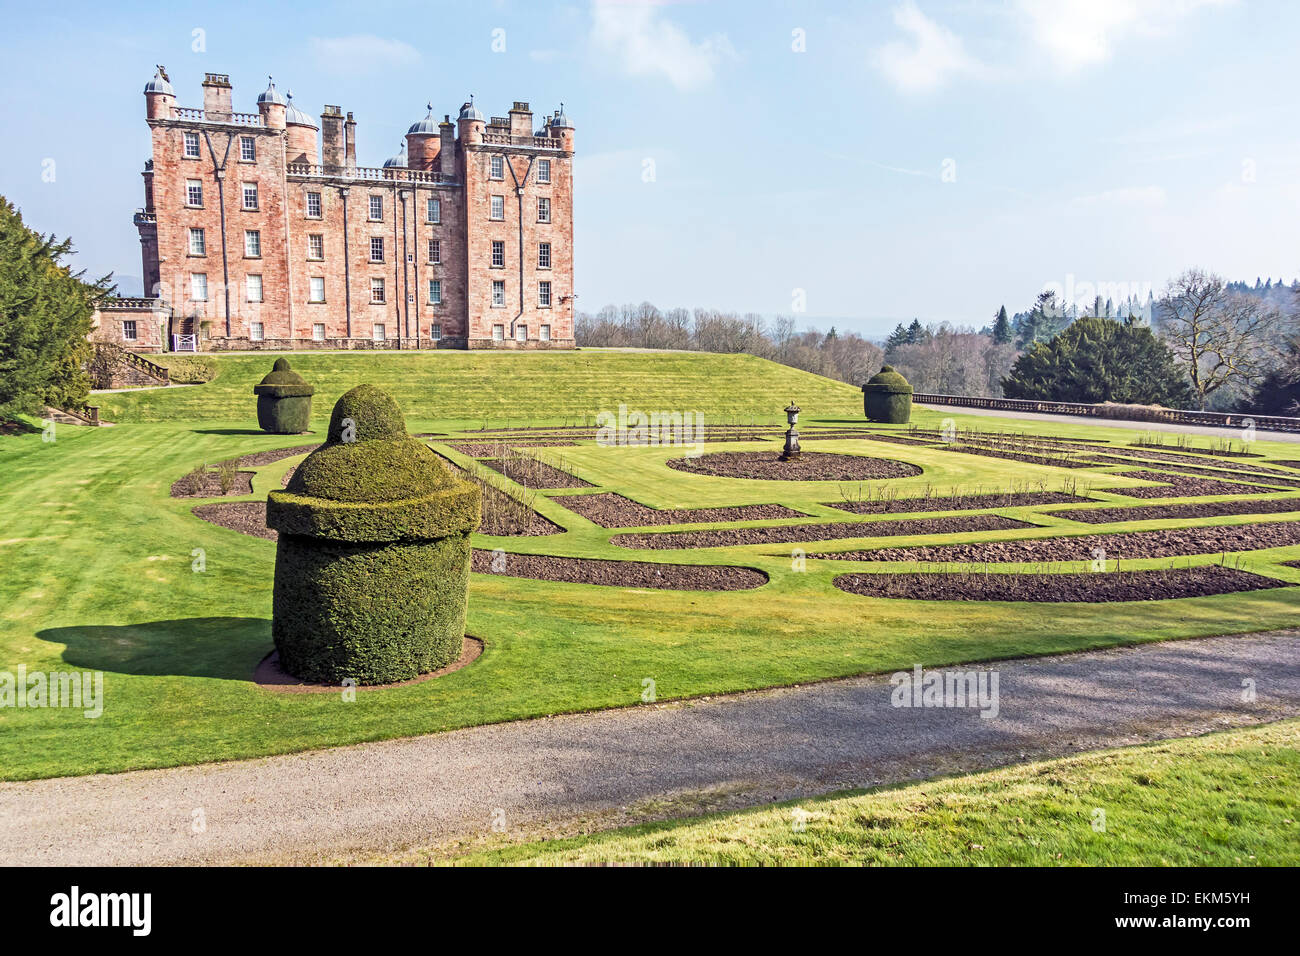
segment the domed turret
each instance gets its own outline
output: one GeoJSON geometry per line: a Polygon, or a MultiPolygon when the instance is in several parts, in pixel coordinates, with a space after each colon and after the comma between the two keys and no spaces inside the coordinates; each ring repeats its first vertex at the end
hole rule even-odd
{"type": "Polygon", "coordinates": [[[432,112],[432,103],[427,104],[428,111],[426,117],[411,125],[408,131],[408,135],[438,135],[438,123],[434,118],[432,112]]]}
{"type": "Polygon", "coordinates": [[[147,118],[152,119],[169,119],[175,102],[175,92],[162,65],[159,65],[154,76],[146,85],[143,91],[146,97],[147,109],[147,118]]]}
{"type": "Polygon", "coordinates": [[[257,97],[257,104],[260,106],[264,104],[274,104],[285,105],[286,101],[276,88],[272,77],[268,74],[268,88],[257,97]]]}
{"type": "Polygon", "coordinates": [[[287,93],[286,106],[286,123],[290,125],[297,125],[309,127],[315,131],[319,128],[315,121],[308,115],[303,112],[294,105],[292,91],[287,93]]]}
{"type": "Polygon", "coordinates": [[[475,105],[472,94],[470,100],[462,106],[458,119],[458,132],[462,144],[477,144],[483,142],[485,126],[485,118],[475,105]]]}
{"type": "Polygon", "coordinates": [[[413,169],[421,169],[425,170],[437,168],[441,145],[441,136],[439,126],[432,113],[432,104],[429,102],[427,115],[409,128],[406,138],[406,159],[403,164],[413,169]]]}
{"type": "Polygon", "coordinates": [[[292,91],[286,94],[285,117],[287,132],[286,146],[288,162],[303,164],[316,164],[318,160],[317,133],[318,127],[311,117],[304,113],[294,105],[292,91]]]}
{"type": "Polygon", "coordinates": [[[170,96],[175,96],[174,89],[166,77],[165,73],[160,66],[152,79],[146,85],[143,92],[147,94],[154,93],[164,94],[170,96]]]}
{"type": "Polygon", "coordinates": [[[268,76],[268,88],[258,96],[257,101],[258,112],[261,116],[266,127],[272,129],[284,129],[286,125],[286,100],[275,87],[272,76],[268,76]]]}
{"type": "Polygon", "coordinates": [[[407,158],[404,147],[402,151],[395,155],[384,161],[383,168],[405,168],[407,165],[407,158]]]}
{"type": "Polygon", "coordinates": [[[548,132],[551,139],[559,141],[559,145],[566,151],[570,152],[574,151],[574,126],[565,112],[563,102],[553,115],[548,125],[548,132]]]}
{"type": "Polygon", "coordinates": [[[462,106],[459,115],[459,120],[476,120],[481,122],[485,122],[485,118],[475,105],[473,96],[472,94],[470,100],[462,106]]]}

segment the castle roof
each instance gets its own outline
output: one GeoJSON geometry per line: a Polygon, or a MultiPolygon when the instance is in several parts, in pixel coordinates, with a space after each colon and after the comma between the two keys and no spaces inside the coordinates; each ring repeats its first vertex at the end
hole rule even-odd
{"type": "Polygon", "coordinates": [[[422,119],[411,126],[408,130],[408,135],[433,135],[439,133],[438,123],[434,118],[432,112],[432,104],[428,103],[428,114],[422,119]]]}
{"type": "Polygon", "coordinates": [[[274,84],[271,76],[268,76],[268,88],[258,96],[257,103],[259,106],[263,104],[275,104],[284,105],[286,101],[276,88],[274,84]]]}
{"type": "MultiPolygon", "coordinates": [[[[405,147],[403,144],[403,151],[384,161],[383,168],[392,168],[394,167],[403,168],[407,166],[407,157],[405,153],[405,147]]],[[[411,129],[414,131],[414,127],[411,129]]]]}
{"type": "Polygon", "coordinates": [[[160,69],[146,85],[143,92],[147,94],[152,93],[157,93],[175,96],[174,88],[162,74],[160,69]]]}
{"type": "Polygon", "coordinates": [[[556,111],[549,125],[554,128],[573,128],[572,124],[564,111],[563,103],[560,104],[560,109],[556,111]]]}
{"type": "Polygon", "coordinates": [[[475,105],[473,95],[470,100],[462,106],[459,115],[459,119],[466,120],[471,120],[484,121],[485,118],[475,105]]]}
{"type": "Polygon", "coordinates": [[[319,128],[313,119],[295,106],[292,100],[292,92],[287,92],[286,103],[286,124],[295,125],[307,126],[315,129],[319,128]]]}

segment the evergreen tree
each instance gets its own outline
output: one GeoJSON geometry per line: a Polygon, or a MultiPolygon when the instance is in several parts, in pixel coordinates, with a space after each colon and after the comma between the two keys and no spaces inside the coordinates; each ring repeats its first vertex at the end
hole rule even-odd
{"type": "Polygon", "coordinates": [[[998,311],[992,330],[992,336],[995,344],[1001,345],[1010,344],[1013,338],[1013,333],[1006,309],[1004,304],[998,311]]]}
{"type": "Polygon", "coordinates": [[[908,326],[907,333],[907,344],[917,344],[925,340],[926,333],[918,318],[914,318],[913,322],[908,326]]]}
{"type": "Polygon", "coordinates": [[[1171,351],[1145,326],[1122,323],[1106,318],[1089,317],[1080,319],[1048,342],[1037,342],[1018,359],[1001,383],[1005,397],[1054,401],[1095,403],[1108,401],[1186,407],[1191,400],[1191,390],[1171,351]]]}
{"type": "Polygon", "coordinates": [[[16,207],[0,196],[0,420],[20,413],[37,414],[43,405],[66,407],[85,402],[90,381],[83,367],[92,351],[87,340],[96,303],[111,289],[108,276],[93,284],[83,281],[81,272],[73,273],[64,261],[72,252],[70,241],[43,236],[26,227],[16,207]]]}
{"type": "Polygon", "coordinates": [[[885,345],[886,351],[891,351],[901,345],[908,343],[908,332],[900,321],[886,340],[885,345]]]}

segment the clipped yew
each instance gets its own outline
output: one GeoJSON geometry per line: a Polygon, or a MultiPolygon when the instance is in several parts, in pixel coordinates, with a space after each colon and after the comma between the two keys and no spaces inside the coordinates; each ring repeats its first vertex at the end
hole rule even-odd
{"type": "Polygon", "coordinates": [[[253,390],[257,397],[257,410],[259,427],[268,432],[279,434],[297,434],[309,431],[313,389],[298,373],[291,370],[288,360],[284,358],[277,358],[272,369],[253,390]]]}
{"type": "Polygon", "coordinates": [[[910,420],[913,388],[902,375],[889,365],[884,365],[878,373],[870,378],[862,388],[864,396],[864,413],[868,420],[881,423],[904,424],[910,420]]]}
{"type": "Polygon", "coordinates": [[[326,442],[299,465],[286,489],[269,493],[266,524],[279,532],[274,582],[272,632],[283,670],[308,682],[375,684],[407,680],[453,663],[460,655],[464,634],[471,553],[470,536],[480,519],[480,490],[455,476],[426,445],[408,436],[400,409],[391,397],[375,386],[361,385],[345,394],[334,406],[326,442]]]}

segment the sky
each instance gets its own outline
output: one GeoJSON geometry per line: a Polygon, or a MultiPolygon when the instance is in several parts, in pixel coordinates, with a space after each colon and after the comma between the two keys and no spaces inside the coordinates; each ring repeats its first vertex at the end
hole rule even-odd
{"type": "Polygon", "coordinates": [[[1183,269],[1200,266],[1232,279],[1300,277],[1300,128],[1294,103],[1300,72],[1300,4],[1281,0],[881,0],[877,2],[537,2],[244,4],[66,3],[45,6],[4,1],[0,44],[0,189],[33,228],[74,239],[77,265],[95,277],[113,270],[129,292],[142,272],[132,212],[143,203],[140,172],[150,153],[142,90],[158,63],[165,64],[182,105],[201,106],[203,72],[230,73],[236,110],[252,111],[269,74],[311,115],[330,102],[357,114],[359,163],[379,166],[432,101],[435,115],[454,114],[471,92],[484,113],[503,116],[514,100],[529,100],[536,115],[563,106],[575,126],[575,283],[580,311],[626,301],[792,316],[803,325],[881,335],[901,320],[986,325],[1000,305],[1023,311],[1045,287],[1090,302],[1094,288],[1156,293],[1183,269]]]}

